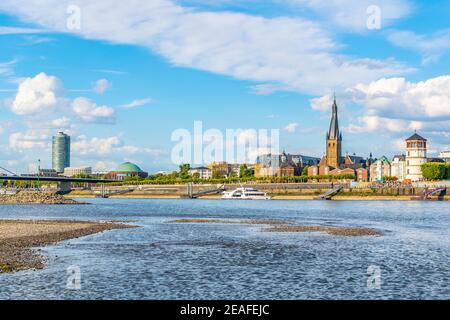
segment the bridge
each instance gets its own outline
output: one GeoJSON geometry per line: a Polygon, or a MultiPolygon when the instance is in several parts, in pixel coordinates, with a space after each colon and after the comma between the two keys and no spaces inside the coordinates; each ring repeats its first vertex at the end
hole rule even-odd
{"type": "Polygon", "coordinates": [[[108,183],[117,182],[116,180],[102,179],[80,178],[59,177],[37,176],[29,176],[7,175],[3,175],[5,176],[0,176],[0,180],[13,181],[32,181],[51,182],[60,183],[60,192],[67,192],[71,191],[71,183],[108,183]]]}
{"type": "Polygon", "coordinates": [[[446,191],[446,188],[440,187],[441,188],[436,188],[426,189],[424,190],[422,196],[421,195],[421,200],[425,200],[430,199],[431,196],[436,195],[440,195],[446,191]]]}

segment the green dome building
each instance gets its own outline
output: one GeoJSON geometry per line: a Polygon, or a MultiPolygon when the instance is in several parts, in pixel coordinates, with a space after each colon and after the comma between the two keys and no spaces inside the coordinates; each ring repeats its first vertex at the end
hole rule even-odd
{"type": "Polygon", "coordinates": [[[109,173],[109,175],[112,179],[119,180],[123,180],[128,177],[134,177],[138,176],[139,177],[144,178],[148,177],[148,173],[143,171],[140,167],[133,163],[129,162],[127,162],[120,164],[115,170],[115,171],[109,173]]]}

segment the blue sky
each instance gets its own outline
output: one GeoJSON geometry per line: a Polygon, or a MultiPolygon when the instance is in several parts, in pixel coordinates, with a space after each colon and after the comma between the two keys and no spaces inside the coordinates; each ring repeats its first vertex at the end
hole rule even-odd
{"type": "Polygon", "coordinates": [[[328,126],[333,91],[337,96],[344,139],[343,151],[365,156],[372,152],[378,157],[403,153],[402,140],[416,130],[430,140],[431,154],[450,148],[450,24],[448,20],[450,5],[449,1],[279,0],[266,1],[252,0],[179,0],[128,1],[108,0],[99,1],[3,0],[0,4],[0,124],[1,166],[22,172],[32,171],[39,158],[47,168],[51,163],[51,135],[62,129],[73,137],[72,165],[91,165],[98,170],[110,170],[123,161],[133,161],[150,172],[175,168],[170,156],[173,145],[171,133],[180,127],[193,131],[194,120],[202,120],[205,128],[232,129],[280,129],[280,147],[288,152],[322,156],[324,149],[324,137],[328,126]],[[380,29],[367,29],[368,10],[372,4],[381,10],[380,29]],[[77,17],[67,11],[73,3],[79,8],[80,28],[68,28],[67,20],[77,17]]]}

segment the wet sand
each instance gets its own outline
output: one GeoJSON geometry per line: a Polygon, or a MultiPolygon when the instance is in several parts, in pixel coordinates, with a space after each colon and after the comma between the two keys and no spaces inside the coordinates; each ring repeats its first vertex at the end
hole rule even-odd
{"type": "Polygon", "coordinates": [[[45,267],[45,257],[39,253],[39,251],[33,248],[57,243],[65,240],[77,238],[109,230],[129,228],[133,228],[134,226],[116,223],[107,222],[103,223],[97,222],[71,221],[57,220],[59,221],[33,221],[11,220],[0,220],[0,273],[31,269],[39,269],[45,267]]]}
{"type": "Polygon", "coordinates": [[[217,224],[241,224],[264,225],[271,226],[260,231],[265,232],[278,232],[287,233],[310,232],[319,232],[326,233],[331,235],[352,237],[361,236],[380,236],[382,233],[374,229],[355,227],[318,226],[309,226],[294,224],[293,222],[280,220],[232,220],[220,219],[222,220],[214,219],[180,219],[178,220],[169,221],[169,223],[194,223],[217,224]]]}

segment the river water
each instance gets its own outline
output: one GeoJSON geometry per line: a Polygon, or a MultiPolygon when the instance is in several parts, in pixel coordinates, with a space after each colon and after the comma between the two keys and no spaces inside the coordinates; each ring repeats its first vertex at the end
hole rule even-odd
{"type": "Polygon", "coordinates": [[[0,299],[434,299],[450,299],[450,206],[448,202],[318,201],[256,201],[87,199],[92,204],[84,206],[8,205],[0,206],[0,219],[69,219],[92,220],[126,220],[142,228],[115,230],[63,242],[58,245],[42,248],[42,252],[48,257],[48,266],[42,270],[0,275],[0,299]],[[342,237],[319,233],[273,233],[261,232],[262,226],[226,224],[179,224],[167,222],[181,218],[260,219],[280,219],[310,225],[328,225],[376,228],[384,233],[379,237],[342,237]],[[68,285],[68,267],[79,271],[81,288],[68,285]]]}

